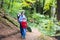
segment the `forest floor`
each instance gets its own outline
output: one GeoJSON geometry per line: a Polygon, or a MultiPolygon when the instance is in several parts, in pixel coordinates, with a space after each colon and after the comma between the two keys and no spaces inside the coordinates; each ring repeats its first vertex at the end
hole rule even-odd
{"type": "MultiPolygon", "coordinates": [[[[38,37],[42,34],[36,29],[32,29],[32,32],[27,32],[26,39],[22,39],[21,36],[21,35],[18,28],[16,27],[11,28],[7,26],[0,22],[0,40],[41,40],[43,39],[38,39],[38,37]]],[[[48,40],[54,40],[56,39],[48,38],[48,40]]],[[[13,27],[13,24],[9,24],[12,25],[13,27]]]]}

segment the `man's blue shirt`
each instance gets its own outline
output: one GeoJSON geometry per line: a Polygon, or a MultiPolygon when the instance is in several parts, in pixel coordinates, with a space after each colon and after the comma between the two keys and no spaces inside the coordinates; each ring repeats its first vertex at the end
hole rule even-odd
{"type": "Polygon", "coordinates": [[[23,22],[22,21],[24,17],[27,21],[27,17],[26,19],[25,15],[20,15],[19,19],[18,20],[19,22],[23,22]]]}

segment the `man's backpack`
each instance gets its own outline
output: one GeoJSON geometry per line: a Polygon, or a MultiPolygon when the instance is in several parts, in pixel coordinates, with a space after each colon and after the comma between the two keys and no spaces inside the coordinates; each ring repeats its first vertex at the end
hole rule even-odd
{"type": "Polygon", "coordinates": [[[31,26],[30,28],[28,25],[27,30],[30,32],[32,32],[31,26]]]}
{"type": "Polygon", "coordinates": [[[18,13],[17,17],[19,20],[20,15],[18,13]]]}

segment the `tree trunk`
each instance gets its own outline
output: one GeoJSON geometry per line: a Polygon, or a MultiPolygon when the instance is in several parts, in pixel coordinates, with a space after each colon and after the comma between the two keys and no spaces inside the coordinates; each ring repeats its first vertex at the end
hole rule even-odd
{"type": "Polygon", "coordinates": [[[8,5],[8,10],[10,7],[10,2],[8,5]]]}
{"type": "Polygon", "coordinates": [[[57,0],[57,19],[59,22],[60,18],[60,0],[57,0]]]}
{"type": "Polygon", "coordinates": [[[42,8],[40,4],[40,1],[36,0],[36,11],[37,13],[41,13],[42,12],[42,8]]]}
{"type": "Polygon", "coordinates": [[[3,6],[3,0],[1,0],[1,7],[0,8],[4,7],[3,6]]]}

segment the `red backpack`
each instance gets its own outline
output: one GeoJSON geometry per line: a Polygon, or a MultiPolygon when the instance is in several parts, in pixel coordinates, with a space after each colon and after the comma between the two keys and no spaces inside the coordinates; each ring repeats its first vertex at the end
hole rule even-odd
{"type": "Polygon", "coordinates": [[[22,28],[27,28],[27,22],[25,21],[26,22],[22,21],[21,24],[22,28]]]}

